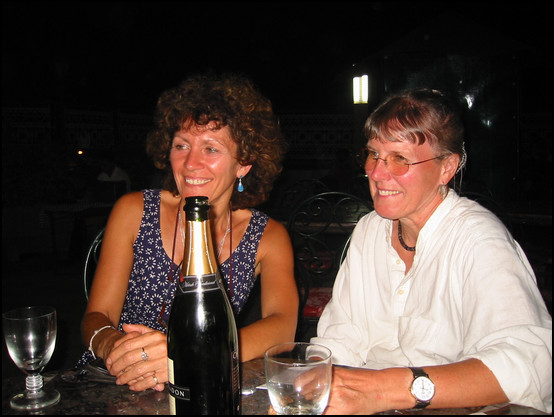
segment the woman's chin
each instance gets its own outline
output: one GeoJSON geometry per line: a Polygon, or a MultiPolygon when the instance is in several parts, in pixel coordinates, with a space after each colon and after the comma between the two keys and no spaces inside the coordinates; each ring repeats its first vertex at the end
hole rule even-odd
{"type": "Polygon", "coordinates": [[[374,208],[375,210],[381,217],[393,220],[398,218],[398,206],[395,204],[386,203],[380,202],[374,202],[374,208]]]}

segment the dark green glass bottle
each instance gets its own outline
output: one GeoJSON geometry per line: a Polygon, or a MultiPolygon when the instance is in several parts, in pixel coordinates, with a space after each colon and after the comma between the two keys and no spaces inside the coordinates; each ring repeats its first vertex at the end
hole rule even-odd
{"type": "Polygon", "coordinates": [[[186,225],[184,258],[182,264],[182,275],[178,280],[168,325],[168,357],[170,408],[171,414],[219,415],[240,414],[240,389],[238,339],[238,334],[232,307],[225,290],[219,271],[212,243],[209,219],[209,205],[207,197],[200,196],[185,198],[186,225]]]}

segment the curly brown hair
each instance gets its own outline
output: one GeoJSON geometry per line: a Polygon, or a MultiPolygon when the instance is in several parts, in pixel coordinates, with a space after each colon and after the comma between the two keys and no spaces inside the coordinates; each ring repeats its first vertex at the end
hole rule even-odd
{"type": "Polygon", "coordinates": [[[228,125],[233,140],[237,143],[237,161],[243,165],[252,165],[248,175],[243,178],[244,191],[240,193],[235,188],[231,198],[232,209],[237,209],[257,206],[267,200],[275,180],[282,170],[282,162],[287,146],[279,128],[279,122],[274,112],[270,101],[262,95],[249,79],[241,75],[228,73],[220,76],[212,75],[193,75],[177,86],[162,93],[158,100],[155,116],[155,129],[147,135],[146,152],[153,159],[155,166],[165,172],[163,187],[177,196],[178,190],[170,167],[169,156],[174,134],[183,128],[193,124],[205,126],[212,122],[217,130],[228,125]]]}

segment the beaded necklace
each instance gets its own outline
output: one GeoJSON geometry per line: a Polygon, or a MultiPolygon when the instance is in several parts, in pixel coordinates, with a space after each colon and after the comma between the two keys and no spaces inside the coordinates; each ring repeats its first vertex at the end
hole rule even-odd
{"type": "Polygon", "coordinates": [[[404,241],[402,235],[402,227],[400,221],[398,221],[398,238],[401,245],[405,250],[410,251],[415,251],[417,247],[413,246],[408,246],[404,241]]]}

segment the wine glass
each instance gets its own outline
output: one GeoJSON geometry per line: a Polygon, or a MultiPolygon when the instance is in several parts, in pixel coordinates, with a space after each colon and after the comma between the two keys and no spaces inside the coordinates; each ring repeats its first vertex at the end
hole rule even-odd
{"type": "Polygon", "coordinates": [[[41,373],[50,360],[54,350],[57,332],[56,310],[52,307],[44,306],[34,306],[15,309],[2,314],[4,336],[9,353],[15,364],[27,375],[25,391],[14,396],[10,402],[11,407],[18,410],[37,410],[57,403],[60,398],[59,392],[55,390],[43,389],[43,380],[41,373]]]}

